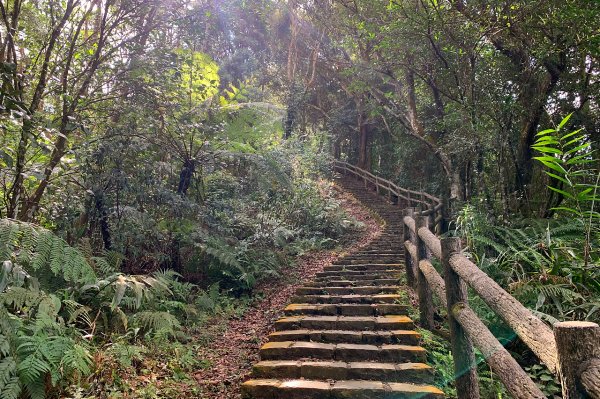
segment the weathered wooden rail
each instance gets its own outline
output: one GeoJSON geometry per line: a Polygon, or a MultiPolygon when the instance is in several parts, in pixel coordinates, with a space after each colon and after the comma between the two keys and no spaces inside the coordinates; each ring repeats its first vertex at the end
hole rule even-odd
{"type": "Polygon", "coordinates": [[[544,394],[468,305],[467,287],[471,288],[493,311],[505,321],[548,369],[561,379],[563,399],[600,398],[600,325],[588,322],[562,322],[549,326],[537,317],[462,254],[460,238],[439,238],[430,229],[431,225],[437,233],[444,213],[442,201],[433,196],[401,188],[386,180],[353,166],[338,161],[335,165],[336,170],[351,174],[365,181],[365,187],[375,186],[378,193],[387,192],[391,199],[394,194],[409,205],[403,212],[405,259],[407,282],[418,292],[421,327],[434,330],[434,294],[447,311],[451,345],[454,361],[457,392],[460,399],[478,399],[479,395],[474,349],[479,349],[489,366],[497,375],[513,398],[518,399],[545,398],[544,394]],[[432,262],[434,258],[441,262],[441,275],[432,262]],[[414,206],[418,206],[422,209],[418,212],[414,206]]]}
{"type": "Polygon", "coordinates": [[[428,193],[420,191],[416,191],[400,187],[392,182],[346,162],[334,160],[334,169],[345,175],[351,175],[364,181],[365,188],[372,188],[379,194],[387,194],[390,200],[402,208],[411,207],[418,207],[422,209],[419,213],[422,216],[427,216],[431,227],[439,234],[444,229],[444,204],[443,200],[428,193]]]}

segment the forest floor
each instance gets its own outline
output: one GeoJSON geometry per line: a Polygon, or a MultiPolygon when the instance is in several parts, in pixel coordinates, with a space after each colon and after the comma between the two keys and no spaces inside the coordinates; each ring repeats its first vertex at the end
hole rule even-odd
{"type": "Polygon", "coordinates": [[[240,397],[240,384],[248,377],[253,364],[257,362],[259,349],[266,341],[275,320],[281,317],[283,308],[288,304],[296,289],[302,282],[312,278],[327,265],[343,255],[353,252],[366,245],[381,233],[381,226],[378,220],[349,193],[336,184],[335,189],[337,198],[346,212],[365,225],[361,235],[349,234],[341,239],[337,248],[308,254],[299,257],[294,267],[284,279],[264,281],[256,290],[257,294],[262,299],[254,302],[241,317],[227,321],[225,325],[221,322],[207,323],[210,329],[204,332],[203,340],[208,343],[200,347],[197,355],[207,367],[193,374],[201,388],[201,399],[231,399],[240,397]]]}

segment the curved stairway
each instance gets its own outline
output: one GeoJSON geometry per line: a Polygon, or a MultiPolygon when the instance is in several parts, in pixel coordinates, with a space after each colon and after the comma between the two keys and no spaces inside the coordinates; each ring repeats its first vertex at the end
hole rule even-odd
{"type": "Polygon", "coordinates": [[[401,218],[399,208],[390,204],[383,198],[364,189],[361,183],[345,178],[341,184],[364,204],[378,214],[386,222],[382,234],[359,252],[341,258],[318,274],[315,280],[298,289],[292,303],[285,308],[285,316],[275,323],[275,332],[269,336],[269,341],[260,350],[261,361],[254,366],[251,380],[242,384],[242,399],[317,399],[444,398],[443,393],[431,385],[433,370],[425,363],[426,351],[418,345],[420,337],[407,313],[399,282],[403,269],[401,218]]]}

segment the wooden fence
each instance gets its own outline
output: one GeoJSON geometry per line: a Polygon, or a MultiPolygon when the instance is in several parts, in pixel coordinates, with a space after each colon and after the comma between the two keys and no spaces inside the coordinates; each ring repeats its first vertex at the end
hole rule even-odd
{"type": "Polygon", "coordinates": [[[419,211],[419,215],[428,217],[430,225],[438,234],[442,232],[444,228],[444,205],[443,200],[430,194],[424,192],[407,189],[400,187],[388,180],[377,176],[369,172],[342,161],[336,160],[334,163],[334,169],[343,174],[353,176],[363,181],[366,189],[372,188],[379,194],[387,195],[391,201],[402,208],[413,207],[418,207],[423,210],[419,211]]]}
{"type": "MultiPolygon", "coordinates": [[[[442,202],[435,197],[400,188],[384,179],[378,178],[370,173],[337,161],[334,168],[348,172],[365,181],[365,186],[375,185],[379,194],[386,191],[407,201],[410,206],[403,210],[405,258],[407,281],[418,292],[419,302],[420,324],[424,328],[432,330],[434,326],[434,294],[447,311],[451,345],[454,361],[456,384],[459,399],[478,399],[479,395],[474,349],[477,348],[513,398],[520,399],[545,398],[544,394],[468,305],[467,287],[471,288],[493,311],[505,321],[548,369],[561,380],[563,399],[600,398],[600,325],[589,322],[559,322],[550,327],[514,298],[461,253],[461,244],[458,238],[440,238],[430,230],[432,215],[443,215],[442,202]],[[432,258],[441,261],[441,275],[432,263],[432,258]],[[418,212],[413,208],[415,204],[422,207],[425,211],[418,212]],[[417,196],[418,200],[413,199],[407,192],[417,196]]],[[[440,232],[436,221],[434,231],[440,232]]]]}

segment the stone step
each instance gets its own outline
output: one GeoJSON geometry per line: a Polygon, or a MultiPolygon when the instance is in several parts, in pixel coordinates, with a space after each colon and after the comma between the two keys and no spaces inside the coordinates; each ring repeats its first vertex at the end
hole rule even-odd
{"type": "Polygon", "coordinates": [[[276,398],[295,399],[365,399],[369,398],[376,399],[440,399],[444,398],[443,392],[432,386],[401,383],[384,383],[380,381],[342,380],[329,382],[301,379],[286,380],[276,379],[254,379],[245,382],[242,386],[242,399],[272,399],[276,398]]]}
{"type": "Polygon", "coordinates": [[[315,281],[321,281],[324,279],[335,279],[354,280],[355,277],[356,280],[367,279],[365,280],[388,278],[395,278],[399,280],[403,273],[399,270],[380,270],[368,271],[362,270],[356,271],[352,270],[338,271],[334,270],[330,271],[321,272],[317,273],[317,278],[316,276],[315,281]]]}
{"type": "Polygon", "coordinates": [[[408,306],[397,304],[305,304],[295,303],[287,306],[284,311],[287,316],[304,315],[326,315],[331,316],[335,315],[352,316],[376,316],[399,315],[407,315],[408,310],[408,306]]]}
{"type": "Polygon", "coordinates": [[[357,254],[366,255],[381,254],[386,255],[403,256],[405,252],[394,249],[380,249],[374,248],[372,249],[368,249],[357,252],[357,254]]]}
{"type": "Polygon", "coordinates": [[[402,296],[398,294],[384,294],[380,295],[311,295],[293,296],[292,301],[296,303],[323,304],[362,304],[385,303],[396,303],[402,300],[402,296]]]}
{"type": "Polygon", "coordinates": [[[370,281],[379,280],[388,280],[393,279],[397,282],[395,284],[402,280],[402,274],[399,270],[389,271],[390,272],[380,271],[369,272],[361,271],[348,273],[340,271],[324,272],[328,274],[321,274],[312,281],[314,283],[327,283],[335,281],[349,281],[355,284],[364,281],[366,285],[370,285],[370,281]]]}
{"type": "Polygon", "coordinates": [[[390,248],[389,249],[402,249],[402,242],[403,234],[384,234],[373,241],[368,245],[360,249],[390,248]]]}
{"type": "Polygon", "coordinates": [[[339,287],[309,287],[307,286],[296,288],[296,295],[354,295],[352,294],[361,295],[392,294],[400,291],[401,287],[399,286],[378,286],[373,285],[369,286],[359,286],[351,287],[353,286],[339,287]]]}
{"type": "Polygon", "coordinates": [[[403,315],[383,316],[316,316],[304,315],[302,316],[290,316],[281,318],[275,322],[275,330],[278,331],[298,329],[321,330],[343,330],[366,331],[399,330],[414,329],[413,321],[408,317],[403,315]]]}
{"type": "Polygon", "coordinates": [[[414,330],[364,331],[336,330],[315,330],[299,329],[297,330],[285,330],[275,332],[269,335],[269,342],[294,341],[308,341],[326,343],[347,343],[377,345],[390,344],[397,344],[419,346],[421,335],[414,330]]]}
{"type": "MultiPolygon", "coordinates": [[[[396,251],[392,252],[382,253],[381,250],[375,250],[377,251],[369,252],[367,251],[358,253],[357,257],[366,257],[383,256],[394,257],[400,260],[396,263],[400,263],[400,261],[404,259],[404,254],[402,253],[397,253],[396,251]]],[[[354,257],[354,255],[347,255],[345,256],[340,258],[337,260],[345,259],[349,257],[354,257]]]]}
{"type": "Polygon", "coordinates": [[[417,384],[431,384],[433,380],[433,371],[431,367],[423,363],[350,362],[330,361],[312,361],[277,360],[273,361],[261,361],[253,367],[252,377],[260,379],[295,379],[332,380],[371,380],[391,382],[401,382],[417,384]]]}
{"type": "Polygon", "coordinates": [[[376,256],[374,257],[354,258],[346,257],[332,262],[333,265],[350,265],[371,264],[397,264],[400,259],[395,257],[387,259],[376,256]]]}
{"type": "Polygon", "coordinates": [[[395,363],[402,362],[424,362],[426,359],[426,350],[419,346],[397,345],[383,345],[379,346],[373,345],[341,343],[337,344],[297,341],[280,341],[278,342],[269,342],[263,345],[259,352],[261,360],[297,360],[309,358],[313,359],[342,361],[346,362],[359,361],[378,361],[395,363]]]}
{"type": "Polygon", "coordinates": [[[340,286],[338,287],[357,286],[389,286],[398,284],[400,278],[386,278],[370,279],[366,278],[358,280],[353,280],[341,279],[337,276],[323,279],[316,280],[312,282],[306,283],[305,286],[310,287],[333,287],[340,286]]]}
{"type": "Polygon", "coordinates": [[[404,270],[404,263],[393,263],[389,264],[373,263],[351,264],[342,264],[336,265],[329,265],[324,267],[324,271],[394,271],[399,272],[404,270]]]}
{"type": "Polygon", "coordinates": [[[335,270],[336,269],[329,270],[325,270],[316,274],[315,280],[326,278],[331,279],[335,277],[342,279],[340,280],[346,279],[346,276],[362,276],[367,277],[370,279],[377,279],[377,275],[381,278],[401,278],[405,271],[402,269],[384,269],[362,270],[349,269],[335,270]]]}

